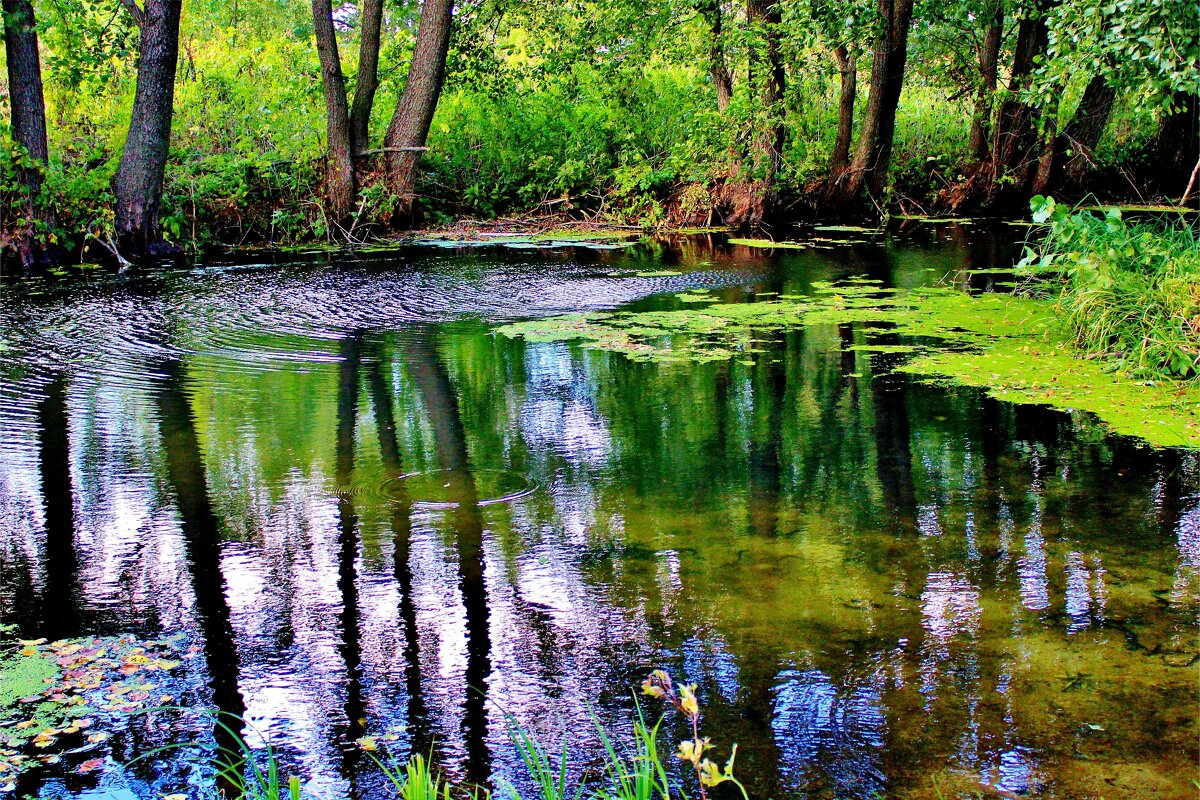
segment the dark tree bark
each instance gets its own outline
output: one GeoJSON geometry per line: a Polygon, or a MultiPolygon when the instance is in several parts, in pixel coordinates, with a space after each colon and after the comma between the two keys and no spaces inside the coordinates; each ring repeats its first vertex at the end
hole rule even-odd
{"type": "Polygon", "coordinates": [[[1007,98],[1001,107],[992,145],[990,199],[994,199],[1000,185],[1000,178],[1007,176],[1013,179],[1009,183],[1013,192],[1023,198],[1027,196],[1038,165],[1039,139],[1038,125],[1040,114],[1039,109],[1025,101],[1021,95],[1030,85],[1037,58],[1045,52],[1048,42],[1048,33],[1045,21],[1046,3],[1039,3],[1028,16],[1019,22],[1007,98]]]}
{"type": "MultiPolygon", "coordinates": [[[[1024,94],[1031,84],[1038,57],[1045,53],[1049,39],[1044,17],[1056,0],[1034,0],[1018,23],[1012,64],[1003,100],[998,107],[989,147],[979,146],[976,155],[982,152],[984,156],[964,169],[967,179],[944,190],[939,197],[939,203],[951,212],[960,212],[968,207],[1017,210],[1027,202],[1040,171],[1045,176],[1050,163],[1046,153],[1052,153],[1053,142],[1047,142],[1041,129],[1041,109],[1027,102],[1024,94]]],[[[972,148],[980,145],[973,137],[972,148]]]]}
{"type": "Polygon", "coordinates": [[[897,108],[902,90],[907,57],[907,42],[913,9],[913,0],[878,0],[879,31],[875,47],[868,103],[857,148],[849,168],[835,179],[830,196],[831,205],[844,206],[854,201],[864,189],[872,196],[879,196],[887,185],[897,108]]]}
{"type": "Polygon", "coordinates": [[[853,134],[853,124],[857,87],[857,60],[845,44],[834,48],[834,54],[837,60],[840,77],[840,89],[837,133],[830,166],[831,174],[837,174],[849,167],[849,157],[853,134]]]}
{"type": "Polygon", "coordinates": [[[1050,161],[1041,165],[1033,190],[1036,195],[1057,191],[1063,188],[1077,188],[1095,163],[1094,152],[1105,130],[1117,93],[1103,75],[1096,75],[1090,81],[1072,118],[1060,135],[1054,137],[1053,146],[1044,157],[1050,161]]]}
{"type": "Polygon", "coordinates": [[[732,99],[732,78],[728,68],[724,49],[723,34],[723,21],[720,0],[701,0],[697,8],[708,24],[710,32],[709,59],[709,73],[716,93],[718,111],[724,112],[732,99]]]}
{"type": "Polygon", "coordinates": [[[312,0],[313,16],[318,54],[320,60],[327,118],[327,150],[325,176],[325,190],[332,211],[339,220],[345,219],[351,211],[355,193],[355,187],[350,122],[345,85],[335,33],[330,0],[312,0]]]}
{"type": "Polygon", "coordinates": [[[369,141],[369,125],[375,94],[378,87],[378,70],[383,10],[383,0],[365,0],[362,6],[360,22],[360,55],[353,104],[350,114],[350,141],[352,153],[356,155],[367,148],[369,141]]]}
{"type": "MultiPolygon", "coordinates": [[[[30,0],[2,0],[12,132],[15,142],[27,151],[29,156],[44,165],[48,162],[47,126],[34,11],[30,0]]],[[[32,224],[10,227],[0,238],[0,246],[13,251],[23,267],[31,266],[46,253],[32,224]]],[[[25,189],[25,217],[32,222],[40,216],[36,202],[42,183],[42,171],[37,167],[21,168],[19,178],[25,189]]],[[[50,221],[43,214],[42,221],[50,221]]]]}
{"type": "Polygon", "coordinates": [[[1003,39],[1003,11],[998,3],[993,17],[986,30],[979,49],[980,86],[972,119],[969,142],[969,147],[973,160],[982,161],[987,157],[992,115],[992,103],[998,84],[998,70],[999,56],[1003,39]]]}
{"type": "Polygon", "coordinates": [[[415,202],[415,185],[420,156],[419,148],[424,147],[443,84],[452,23],[453,0],[424,0],[416,41],[405,87],[394,113],[385,138],[385,146],[389,149],[388,158],[389,181],[392,191],[399,199],[398,216],[404,221],[412,221],[415,202]]]}
{"type": "MultiPolygon", "coordinates": [[[[762,106],[769,116],[769,124],[762,132],[755,145],[754,160],[758,171],[767,183],[768,191],[774,191],[774,182],[781,166],[785,132],[783,124],[781,104],[784,96],[786,78],[780,47],[781,10],[777,0],[749,0],[747,8],[748,18],[752,25],[762,26],[766,48],[766,64],[757,64],[756,51],[752,51],[751,72],[756,73],[765,66],[759,91],[762,106]]],[[[752,74],[751,81],[752,87],[759,77],[752,74]]]]}
{"type": "Polygon", "coordinates": [[[1157,131],[1149,146],[1145,165],[1147,182],[1152,190],[1165,196],[1176,197],[1182,195],[1192,172],[1200,158],[1200,96],[1176,91],[1173,100],[1171,113],[1164,115],[1157,131]]]}
{"type": "Polygon", "coordinates": [[[174,88],[179,52],[179,29],[182,0],[145,0],[144,10],[138,7],[135,0],[122,0],[134,16],[140,29],[140,53],[135,95],[128,136],[113,186],[115,195],[115,223],[118,249],[126,255],[141,256],[174,251],[163,239],[159,218],[166,161],[168,156],[173,112],[174,88]]]}

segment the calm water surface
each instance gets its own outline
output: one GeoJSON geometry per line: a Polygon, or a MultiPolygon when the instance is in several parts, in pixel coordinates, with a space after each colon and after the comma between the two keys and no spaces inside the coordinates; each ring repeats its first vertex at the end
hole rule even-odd
{"type": "MultiPolygon", "coordinates": [[[[760,335],[729,363],[659,366],[561,343],[531,344],[493,335],[503,321],[610,307],[684,309],[675,292],[709,286],[728,302],[754,302],[757,292],[808,293],[812,282],[865,274],[906,288],[937,283],[966,268],[1012,263],[1014,230],[929,226],[879,237],[817,231],[819,248],[773,254],[694,237],[617,249],[412,248],[366,255],[274,256],[275,263],[227,263],[116,278],[4,283],[0,327],[0,617],[29,635],[184,634],[179,701],[243,714],[251,743],[272,742],[315,797],[387,797],[383,780],[353,741],[393,732],[395,756],[428,751],[455,778],[494,785],[523,781],[503,724],[506,711],[539,731],[554,750],[568,736],[573,770],[594,767],[599,746],[590,715],[628,731],[634,686],[657,666],[698,687],[719,758],[738,741],[738,770],[754,797],[854,798],[983,796],[1195,798],[1198,731],[1197,619],[1200,608],[1200,464],[1193,454],[1150,450],[1104,433],[1087,417],[990,401],[974,391],[929,387],[890,370],[898,357],[849,349],[875,335],[850,325],[760,335]]],[[[213,747],[212,725],[167,731],[133,723],[112,741],[111,766],[101,777],[41,772],[20,788],[44,796],[147,796],[193,791],[206,777],[184,756],[116,769],[142,751],[171,742],[213,747]]]]}

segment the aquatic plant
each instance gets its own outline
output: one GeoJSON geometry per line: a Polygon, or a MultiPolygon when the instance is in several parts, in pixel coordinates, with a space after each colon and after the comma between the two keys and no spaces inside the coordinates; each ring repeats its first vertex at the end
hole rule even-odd
{"type": "Polygon", "coordinates": [[[1102,357],[1135,376],[1156,379],[1195,379],[1200,376],[1200,236],[1197,225],[1179,214],[1136,223],[1126,221],[1119,209],[1071,211],[1051,198],[1038,196],[1031,203],[1034,222],[1045,227],[1045,237],[1028,249],[1021,269],[1034,276],[1025,283],[1025,293],[1052,297],[1071,332],[1075,343],[1089,355],[1102,357]]]}
{"type": "Polygon", "coordinates": [[[450,786],[441,775],[433,771],[428,761],[420,754],[415,754],[401,767],[393,768],[370,752],[368,754],[384,773],[400,798],[404,800],[450,800],[450,786]]]}
{"type": "Polygon", "coordinates": [[[105,763],[95,755],[98,747],[108,740],[121,718],[175,701],[171,689],[164,684],[181,662],[176,654],[180,639],[145,642],[130,636],[89,638],[48,642],[44,639],[16,640],[0,654],[0,792],[14,790],[17,775],[43,765],[70,764],[77,773],[88,773],[98,769],[105,763]]]}
{"type": "Polygon", "coordinates": [[[669,311],[574,314],[505,325],[497,329],[498,334],[534,342],[575,341],[589,348],[616,352],[636,361],[692,363],[733,360],[752,364],[758,356],[754,341],[764,333],[821,325],[856,324],[868,341],[850,346],[854,349],[912,355],[910,359],[894,368],[931,381],[976,386],[1000,399],[1091,412],[1116,432],[1140,437],[1153,445],[1200,447],[1200,386],[1137,380],[1112,369],[1077,344],[1051,301],[991,292],[973,296],[953,288],[893,289],[865,279],[813,283],[809,295],[789,295],[747,303],[717,303],[669,311]],[[874,341],[876,334],[887,334],[889,341],[874,341]]]}
{"type": "Polygon", "coordinates": [[[732,746],[730,756],[723,768],[704,755],[713,747],[710,737],[700,737],[699,724],[701,713],[695,684],[676,687],[668,673],[662,670],[655,670],[643,684],[643,691],[646,695],[664,700],[685,718],[692,731],[692,738],[681,741],[678,747],[678,757],[693,767],[699,784],[701,798],[707,799],[707,789],[728,782],[740,789],[744,798],[749,799],[744,785],[737,780],[733,772],[737,749],[736,743],[732,746]]]}

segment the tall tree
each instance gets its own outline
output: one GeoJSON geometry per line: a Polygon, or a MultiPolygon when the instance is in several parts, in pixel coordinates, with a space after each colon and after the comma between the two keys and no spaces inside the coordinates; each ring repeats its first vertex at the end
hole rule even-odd
{"type": "MultiPolygon", "coordinates": [[[[22,266],[31,266],[45,251],[39,242],[34,223],[39,216],[37,201],[43,178],[42,169],[48,162],[47,126],[34,10],[30,0],[3,0],[2,7],[12,131],[14,141],[25,150],[29,158],[38,163],[25,165],[20,170],[19,179],[25,190],[25,224],[13,226],[0,235],[0,246],[14,251],[22,266]]],[[[43,214],[43,221],[49,221],[43,214]]]]}
{"type": "Polygon", "coordinates": [[[1000,107],[991,149],[991,180],[988,195],[993,200],[1003,186],[1008,186],[1023,198],[1027,196],[1035,175],[1039,137],[1040,107],[1025,96],[1033,81],[1036,64],[1044,56],[1048,43],[1048,30],[1045,16],[1051,4],[1046,0],[1036,0],[1018,23],[1017,34],[1006,97],[1000,107]]]}
{"type": "Polygon", "coordinates": [[[838,174],[849,166],[849,157],[853,134],[854,110],[857,92],[857,60],[847,44],[839,44],[833,51],[838,65],[840,80],[838,119],[836,138],[830,164],[831,174],[838,174]]]}
{"type": "Polygon", "coordinates": [[[378,83],[378,70],[383,11],[383,0],[363,0],[359,23],[360,47],[359,66],[356,78],[353,104],[350,114],[350,141],[352,153],[356,155],[366,149],[369,141],[369,124],[378,83]]]}
{"type": "Polygon", "coordinates": [[[1002,4],[997,0],[978,48],[979,83],[969,139],[969,147],[972,157],[978,161],[987,157],[992,114],[992,103],[998,86],[999,58],[1003,40],[1003,30],[1004,14],[1002,4]]]}
{"type": "Polygon", "coordinates": [[[326,109],[327,131],[327,149],[325,175],[325,191],[334,215],[343,219],[349,215],[355,195],[355,182],[350,119],[344,80],[335,32],[330,0],[312,0],[313,17],[317,48],[320,61],[326,109]]]}
{"type": "Polygon", "coordinates": [[[728,68],[724,46],[723,23],[723,14],[720,0],[700,0],[696,7],[709,27],[709,37],[708,69],[716,94],[718,111],[724,112],[732,99],[732,77],[728,68]]]}
{"type": "Polygon", "coordinates": [[[165,169],[169,149],[173,111],[175,79],[179,52],[179,31],[182,0],[144,0],[144,7],[139,7],[136,0],[122,0],[123,5],[130,11],[140,31],[140,48],[135,95],[128,135],[113,186],[115,197],[115,223],[118,249],[127,255],[153,255],[175,250],[163,240],[159,216],[165,169]]]}
{"type": "Polygon", "coordinates": [[[908,35],[913,11],[913,0],[877,0],[877,32],[868,100],[858,144],[849,168],[833,180],[829,197],[832,206],[845,206],[855,200],[864,189],[872,196],[880,196],[887,183],[897,110],[903,87],[907,56],[908,35]]]}
{"type": "Polygon", "coordinates": [[[781,52],[782,11],[778,0],[749,0],[747,7],[747,18],[751,25],[762,30],[763,47],[751,49],[750,82],[753,89],[757,83],[762,108],[767,113],[767,123],[763,128],[755,145],[755,162],[759,172],[767,182],[769,191],[774,191],[774,183],[782,164],[782,152],[785,135],[782,104],[785,88],[786,75],[781,52]]]}
{"type": "Polygon", "coordinates": [[[785,138],[783,99],[785,87],[785,73],[781,50],[781,10],[777,0],[747,0],[746,19],[755,39],[749,49],[747,83],[750,92],[759,98],[758,112],[749,145],[749,152],[740,160],[735,179],[725,183],[721,190],[720,204],[724,207],[724,222],[733,226],[758,226],[767,217],[777,198],[777,178],[782,162],[782,150],[785,138]]]}
{"type": "Polygon", "coordinates": [[[424,0],[416,40],[405,87],[396,107],[385,138],[385,145],[388,150],[388,171],[391,190],[400,199],[399,216],[405,220],[411,219],[414,212],[416,175],[421,153],[424,147],[444,82],[446,63],[453,17],[453,0],[424,0]]]}

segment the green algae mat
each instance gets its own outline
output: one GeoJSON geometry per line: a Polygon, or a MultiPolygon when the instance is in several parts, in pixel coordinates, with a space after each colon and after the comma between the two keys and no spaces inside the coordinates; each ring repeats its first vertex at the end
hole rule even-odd
{"type": "Polygon", "coordinates": [[[692,363],[756,357],[755,338],[765,331],[820,325],[856,325],[879,341],[853,345],[849,349],[871,352],[908,354],[909,359],[895,368],[927,380],[979,387],[1000,400],[1048,405],[1072,411],[1091,412],[1115,433],[1137,437],[1154,446],[1200,448],[1200,388],[1194,384],[1138,381],[1112,369],[1105,361],[1087,358],[1074,347],[1059,326],[1051,303],[1007,294],[970,295],[950,288],[890,289],[868,280],[852,280],[840,283],[816,282],[810,296],[767,297],[751,303],[718,303],[716,297],[694,290],[678,297],[693,307],[679,310],[574,314],[505,325],[497,330],[503,336],[531,341],[580,341],[584,346],[620,353],[636,361],[692,363]]]}

